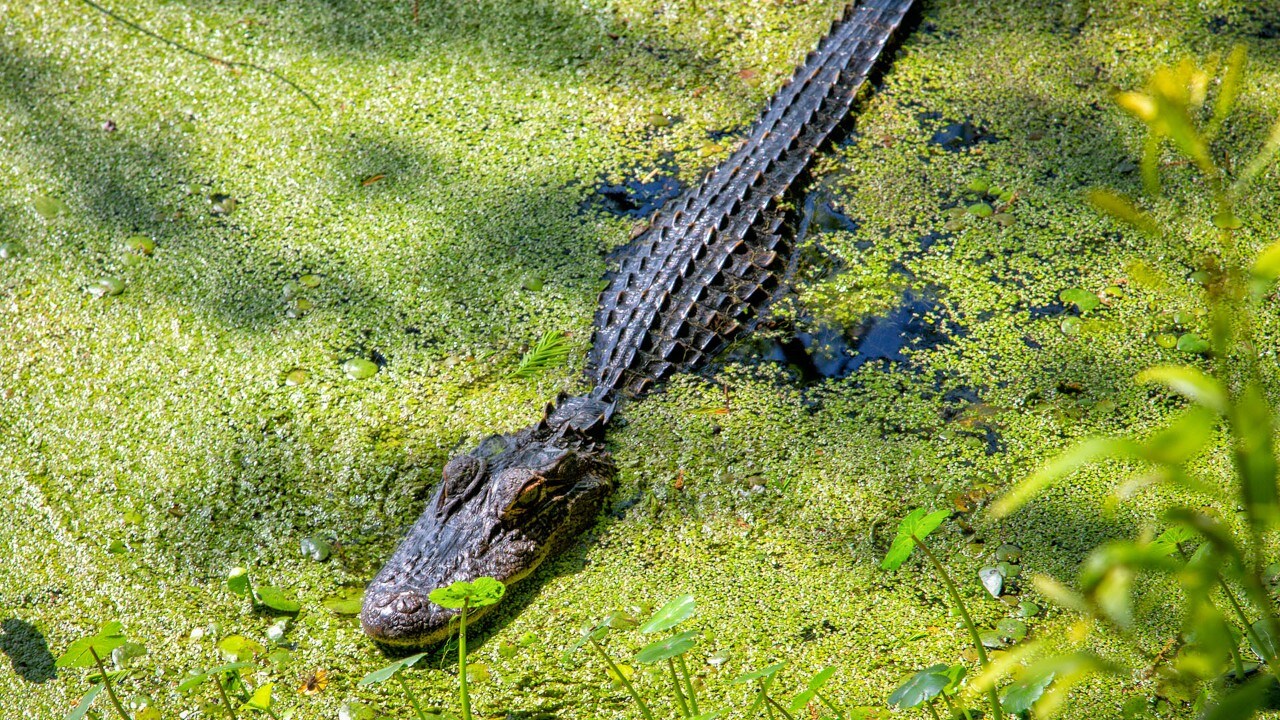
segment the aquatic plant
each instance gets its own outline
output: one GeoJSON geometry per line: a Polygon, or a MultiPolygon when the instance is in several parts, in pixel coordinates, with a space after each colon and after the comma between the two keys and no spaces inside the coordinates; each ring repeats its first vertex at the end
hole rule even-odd
{"type": "MultiPolygon", "coordinates": [[[[655,611],[642,625],[629,611],[615,611],[593,626],[587,628],[567,651],[566,656],[589,645],[605,665],[607,675],[615,687],[623,687],[631,697],[645,720],[655,720],[653,708],[632,681],[636,670],[630,665],[618,662],[604,647],[603,642],[611,632],[638,629],[644,636],[672,631],[668,635],[649,643],[635,653],[631,662],[641,665],[665,665],[670,683],[672,704],[679,718],[686,720],[710,720],[730,712],[728,707],[705,712],[700,708],[695,681],[685,658],[702,636],[700,631],[675,631],[676,627],[692,617],[696,607],[694,596],[685,594],[674,598],[655,611]]],[[[730,682],[736,685],[754,685],[755,691],[744,717],[753,718],[763,711],[771,718],[779,716],[790,720],[814,701],[834,713],[836,718],[843,719],[845,714],[819,691],[835,673],[835,668],[823,668],[810,679],[803,690],[787,700],[780,700],[771,692],[775,678],[787,663],[782,662],[740,674],[730,682]]],[[[815,718],[821,713],[816,705],[810,710],[815,718]]]]}
{"type": "Polygon", "coordinates": [[[471,720],[471,713],[469,691],[466,636],[468,612],[495,604],[504,596],[506,588],[500,581],[490,577],[481,577],[472,582],[458,581],[446,587],[434,590],[429,595],[429,600],[445,608],[460,610],[458,651],[459,665],[459,701],[462,711],[463,720],[471,720]]]}
{"type": "MultiPolygon", "coordinates": [[[[1260,150],[1242,163],[1217,142],[1240,92],[1245,65],[1244,48],[1237,48],[1224,61],[1198,65],[1189,61],[1155,71],[1143,91],[1119,93],[1117,103],[1147,127],[1141,170],[1152,209],[1110,190],[1095,190],[1089,197],[1099,210],[1153,238],[1196,236],[1212,239],[1212,251],[1200,258],[1190,283],[1175,283],[1144,262],[1132,263],[1129,274],[1141,288],[1199,307],[1207,319],[1207,340],[1191,332],[1169,344],[1193,357],[1209,356],[1195,364],[1163,364],[1143,370],[1133,381],[1158,387],[1184,401],[1182,409],[1153,434],[1090,438],[1050,460],[1006,494],[992,508],[995,517],[1006,517],[1086,464],[1112,460],[1143,469],[1117,489],[1118,500],[1151,487],[1172,489],[1181,500],[1162,514],[1163,532],[1145,528],[1135,539],[1111,542],[1095,548],[1081,565],[1075,590],[1047,577],[1035,578],[1040,591],[1059,605],[1093,620],[1070,645],[1084,645],[1099,625],[1139,647],[1134,631],[1145,619],[1132,598],[1137,585],[1171,578],[1184,592],[1176,601],[1183,626],[1174,648],[1159,655],[1150,671],[1162,685],[1193,701],[1203,718],[1252,718],[1280,677],[1280,612],[1268,581],[1268,551],[1280,518],[1274,424],[1254,329],[1280,275],[1280,241],[1258,252],[1251,251],[1237,204],[1247,186],[1257,179],[1280,148],[1280,121],[1275,124],[1260,150]],[[1210,214],[1182,227],[1185,203],[1161,198],[1162,152],[1170,145],[1195,172],[1210,214]],[[1233,461],[1233,477],[1227,486],[1192,463],[1220,438],[1226,439],[1233,461]],[[1246,661],[1240,646],[1243,638],[1262,664],[1246,661]]],[[[1068,687],[1089,674],[1118,670],[1085,650],[1049,656],[1030,666],[1023,678],[1041,678],[1049,691],[1033,706],[1039,715],[1057,710],[1068,687]]],[[[1134,717],[1145,715],[1144,700],[1128,705],[1134,717]]]]}
{"type": "MultiPolygon", "coordinates": [[[[971,639],[981,667],[985,669],[990,663],[982,638],[951,576],[924,540],[952,514],[947,510],[927,511],[923,508],[916,508],[899,523],[897,534],[881,564],[883,570],[896,570],[918,549],[926,558],[943,584],[971,639]]],[[[931,673],[926,669],[922,681],[920,672],[911,678],[890,697],[890,703],[902,707],[912,707],[929,702],[951,683],[951,679],[937,686],[937,693],[930,694],[920,691],[938,684],[932,677],[944,677],[943,672],[931,673]],[[909,705],[902,704],[913,698],[917,699],[909,705]]],[[[986,687],[987,700],[993,717],[998,720],[1003,716],[1000,701],[993,683],[986,687]]],[[[933,711],[931,703],[928,708],[933,711]]]]}
{"type": "Polygon", "coordinates": [[[237,707],[266,713],[273,718],[278,718],[273,709],[273,683],[265,683],[255,688],[250,688],[243,679],[244,670],[254,667],[254,663],[246,661],[237,661],[192,674],[179,683],[178,691],[185,694],[192,692],[210,681],[216,685],[228,718],[236,717],[237,706],[233,706],[231,698],[235,696],[239,702],[237,707]]]}
{"type": "Polygon", "coordinates": [[[523,355],[517,367],[510,373],[509,377],[523,379],[533,377],[557,365],[563,364],[568,356],[570,348],[564,333],[557,331],[549,331],[541,336],[532,348],[523,355]]]}
{"type": "Polygon", "coordinates": [[[403,676],[403,672],[424,658],[428,653],[423,652],[397,660],[379,669],[369,673],[360,680],[358,685],[363,687],[378,684],[392,678],[397,680],[419,720],[429,720],[428,716],[423,710],[416,694],[411,690],[403,676]]]}
{"type": "Polygon", "coordinates": [[[252,605],[265,607],[277,612],[291,614],[299,612],[301,608],[301,604],[287,595],[282,589],[272,586],[255,586],[252,582],[246,567],[236,567],[230,570],[226,580],[227,588],[235,594],[247,597],[252,605]]]}
{"type": "Polygon", "coordinates": [[[68,716],[66,720],[81,720],[89,711],[91,705],[98,695],[105,690],[111,704],[122,719],[131,720],[119,699],[112,684],[113,673],[107,671],[102,658],[111,654],[115,650],[124,646],[127,641],[123,633],[122,623],[111,621],[102,625],[98,633],[78,639],[70,644],[65,652],[57,659],[55,666],[59,668],[96,667],[99,673],[95,676],[100,682],[95,684],[68,716]]]}

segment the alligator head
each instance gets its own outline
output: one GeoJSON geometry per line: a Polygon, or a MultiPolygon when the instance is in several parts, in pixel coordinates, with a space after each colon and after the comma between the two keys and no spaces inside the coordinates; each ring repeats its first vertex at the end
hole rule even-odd
{"type": "Polygon", "coordinates": [[[529,574],[550,553],[563,547],[594,522],[602,503],[612,488],[615,469],[602,443],[604,427],[612,413],[612,405],[589,397],[561,397],[555,405],[549,405],[542,421],[517,433],[490,436],[472,452],[454,457],[446,465],[434,497],[385,566],[367,588],[360,617],[365,633],[383,644],[420,647],[441,641],[450,633],[450,622],[457,613],[429,602],[429,592],[457,581],[489,576],[509,585],[529,574]]]}

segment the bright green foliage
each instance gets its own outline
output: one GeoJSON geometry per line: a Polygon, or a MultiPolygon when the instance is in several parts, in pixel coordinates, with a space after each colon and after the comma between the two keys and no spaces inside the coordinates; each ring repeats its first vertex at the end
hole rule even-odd
{"type": "Polygon", "coordinates": [[[91,667],[98,663],[94,655],[99,659],[109,657],[112,650],[125,644],[126,640],[122,628],[122,624],[116,621],[111,621],[104,624],[97,634],[79,639],[70,644],[65,652],[56,660],[56,666],[69,668],[80,667],[91,667]]]}
{"type": "Polygon", "coordinates": [[[937,664],[917,672],[891,693],[888,699],[890,705],[903,709],[915,708],[930,702],[940,695],[950,683],[950,678],[945,674],[949,667],[944,664],[937,664]]]}
{"type": "Polygon", "coordinates": [[[440,606],[451,609],[460,609],[464,607],[473,609],[493,605],[500,601],[505,593],[505,586],[494,578],[483,577],[471,582],[459,581],[444,588],[436,589],[429,594],[429,599],[440,606]]]}
{"type": "MultiPolygon", "coordinates": [[[[1144,162],[1148,191],[1158,192],[1157,158],[1166,141],[1195,166],[1214,202],[1213,216],[1202,221],[1216,239],[1215,259],[1193,275],[1200,294],[1194,298],[1210,321],[1207,337],[1188,331],[1177,339],[1176,350],[1213,356],[1207,366],[1159,365],[1137,374],[1136,382],[1161,384],[1192,404],[1148,437],[1091,438],[1049,461],[994,505],[995,515],[1004,516],[1083,465],[1109,459],[1143,467],[1142,478],[1126,484],[1123,492],[1160,483],[1195,496],[1194,504],[1182,499],[1164,512],[1164,521],[1172,526],[1153,540],[1148,532],[1132,540],[1116,540],[1094,549],[1078,570],[1079,595],[1044,578],[1037,583],[1044,594],[1065,607],[1128,629],[1146,621],[1150,610],[1137,601],[1138,587],[1157,578],[1171,578],[1182,587],[1179,614],[1185,619],[1178,661],[1156,664],[1164,683],[1207,707],[1202,718],[1251,718],[1263,704],[1266,685],[1280,677],[1280,610],[1264,579],[1268,538],[1280,522],[1274,421],[1253,333],[1256,318],[1268,308],[1259,298],[1280,272],[1280,252],[1272,244],[1250,262],[1240,240],[1244,224],[1234,205],[1239,191],[1257,175],[1275,152],[1278,129],[1235,179],[1211,140],[1224,125],[1241,87],[1245,52],[1239,47],[1226,60],[1208,124],[1201,122],[1213,85],[1213,67],[1186,62],[1156,71],[1143,93],[1120,93],[1116,102],[1147,125],[1149,136],[1144,162]],[[1224,435],[1234,460],[1235,486],[1226,491],[1209,478],[1200,478],[1195,460],[1224,435]],[[1220,681],[1230,672],[1237,681],[1249,672],[1239,645],[1244,636],[1268,674],[1237,686],[1220,681]],[[1243,508],[1243,523],[1230,519],[1236,508],[1243,508]]],[[[1053,710],[1036,701],[1049,687],[1066,686],[1086,675],[1115,669],[1080,653],[1047,658],[1037,672],[1028,671],[1004,696],[1005,709],[1013,712],[1053,710]]],[[[1114,193],[1096,192],[1091,197],[1100,210],[1153,234],[1172,233],[1114,193]]],[[[1168,282],[1151,286],[1169,293],[1168,282]]]]}
{"type": "Polygon", "coordinates": [[[570,346],[564,333],[559,331],[549,331],[540,337],[536,344],[527,352],[523,355],[518,365],[509,375],[513,378],[529,378],[540,374],[553,367],[564,364],[570,351],[570,346]]]}
{"type": "Polygon", "coordinates": [[[929,513],[923,508],[917,508],[907,515],[899,525],[897,535],[881,563],[881,569],[895,570],[910,556],[915,547],[916,541],[924,541],[951,513],[945,510],[939,510],[929,513]]]}
{"type": "Polygon", "coordinates": [[[651,643],[638,652],[635,657],[635,662],[643,664],[650,664],[674,658],[687,652],[693,648],[700,633],[696,631],[687,631],[651,643]]]}
{"type": "MultiPolygon", "coordinates": [[[[695,610],[695,603],[693,595],[681,595],[668,602],[640,627],[640,631],[647,634],[664,631],[672,628],[691,617],[695,610]]],[[[617,627],[615,624],[610,627],[617,627]]]]}
{"type": "Polygon", "coordinates": [[[366,686],[380,683],[411,667],[425,657],[427,653],[423,652],[395,661],[366,675],[359,681],[358,685],[366,686]]]}

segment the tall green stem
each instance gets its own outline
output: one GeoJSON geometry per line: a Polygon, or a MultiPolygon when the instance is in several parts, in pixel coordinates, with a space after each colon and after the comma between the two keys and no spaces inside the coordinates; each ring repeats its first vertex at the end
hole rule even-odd
{"type": "Polygon", "coordinates": [[[772,697],[766,694],[765,697],[766,702],[770,704],[771,707],[776,708],[781,715],[788,720],[795,720],[793,716],[780,704],[772,697]]]}
{"type": "Polygon", "coordinates": [[[426,716],[421,708],[415,695],[411,691],[406,681],[403,676],[402,672],[396,672],[394,675],[398,681],[407,697],[419,720],[427,720],[426,716]]]}
{"type": "Polygon", "coordinates": [[[231,704],[224,685],[222,677],[218,677],[215,682],[220,692],[220,694],[224,702],[228,717],[234,720],[235,712],[231,704]]]}
{"type": "Polygon", "coordinates": [[[469,702],[468,683],[466,663],[466,626],[468,603],[464,601],[460,618],[459,649],[460,695],[460,702],[463,714],[463,720],[471,720],[471,715],[469,702]]]}
{"type": "Polygon", "coordinates": [[[90,646],[89,650],[98,668],[104,684],[106,691],[111,702],[121,717],[125,720],[130,720],[129,716],[124,709],[115,693],[102,661],[92,646],[90,646]]]}
{"type": "MultiPolygon", "coordinates": [[[[979,633],[968,612],[967,608],[959,594],[952,580],[944,567],[923,541],[913,535],[912,540],[931,563],[938,574],[960,614],[969,633],[982,666],[987,666],[989,662],[979,633]]],[[[992,710],[992,716],[997,720],[1001,720],[1003,716],[1002,710],[995,687],[991,685],[987,690],[989,704],[992,710]]]]}
{"type": "Polygon", "coordinates": [[[692,682],[692,678],[683,655],[679,655],[678,658],[679,665],[683,675],[687,690],[688,699],[690,704],[692,714],[695,716],[701,714],[697,703],[695,690],[692,682]]]}
{"type": "Polygon", "coordinates": [[[675,697],[682,717],[686,718],[690,716],[689,707],[685,699],[684,694],[681,688],[681,683],[678,677],[674,661],[668,657],[667,662],[669,668],[671,679],[675,693],[675,697]]]}
{"type": "Polygon", "coordinates": [[[589,642],[605,662],[614,676],[620,681],[637,704],[646,720],[654,720],[653,714],[629,680],[617,666],[596,640],[593,639],[589,642]]]}

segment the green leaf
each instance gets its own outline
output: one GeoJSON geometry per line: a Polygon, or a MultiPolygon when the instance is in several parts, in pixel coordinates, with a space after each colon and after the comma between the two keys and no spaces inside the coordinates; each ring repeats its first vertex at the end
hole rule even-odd
{"type": "Polygon", "coordinates": [[[1134,378],[1136,383],[1159,383],[1167,386],[1175,392],[1218,413],[1226,413],[1228,406],[1227,393],[1217,380],[1197,368],[1183,365],[1154,366],[1141,372],[1134,378]]]}
{"type": "Polygon", "coordinates": [[[1039,700],[1054,678],[1054,673],[1050,672],[1042,675],[1026,675],[1006,688],[1001,699],[1001,705],[1004,710],[1012,714],[1017,714],[1029,712],[1034,704],[1039,700]]]}
{"type": "Polygon", "coordinates": [[[1246,720],[1253,717],[1266,701],[1268,692],[1274,681],[1274,677],[1266,673],[1260,673],[1247,683],[1231,691],[1225,693],[1200,716],[1200,720],[1246,720]]]}
{"type": "Polygon", "coordinates": [[[1159,229],[1153,220],[1145,213],[1138,209],[1134,203],[1124,196],[1109,190],[1100,189],[1090,191],[1087,196],[1090,203],[1103,212],[1126,224],[1130,225],[1151,236],[1159,236],[1159,229]]]}
{"type": "Polygon", "coordinates": [[[814,675],[807,684],[807,689],[815,691],[821,688],[836,672],[836,667],[827,666],[814,675]]]}
{"type": "Polygon", "coordinates": [[[1043,465],[1039,469],[994,503],[991,512],[998,518],[1009,515],[1045,489],[1068,476],[1080,467],[1103,459],[1114,458],[1139,458],[1141,449],[1137,444],[1126,438],[1091,438],[1069,449],[1043,465]]]}
{"type": "Polygon", "coordinates": [[[258,603],[277,611],[285,613],[298,613],[302,607],[300,603],[286,595],[283,590],[272,586],[261,586],[253,589],[254,596],[258,603]]]}
{"type": "Polygon", "coordinates": [[[558,331],[551,331],[544,334],[530,350],[523,355],[516,369],[512,371],[508,377],[513,378],[529,378],[541,373],[550,368],[564,363],[568,356],[570,348],[565,334],[558,331]]]}
{"type": "Polygon", "coordinates": [[[1258,255],[1252,268],[1252,275],[1268,282],[1273,282],[1280,277],[1280,239],[1267,247],[1258,255]]]}
{"type": "Polygon", "coordinates": [[[368,674],[358,682],[358,685],[365,686],[380,683],[390,678],[399,672],[411,667],[429,654],[425,652],[398,660],[368,674]]]}
{"type": "Polygon", "coordinates": [[[105,686],[101,684],[96,684],[85,694],[78,705],[66,716],[65,720],[80,720],[85,717],[94,699],[103,691],[105,686]]]}
{"type": "Polygon", "coordinates": [[[1242,501],[1252,523],[1258,528],[1269,528],[1280,515],[1280,494],[1277,489],[1277,466],[1275,457],[1271,407],[1258,383],[1250,381],[1239,396],[1232,414],[1232,423],[1235,440],[1234,454],[1236,467],[1241,483],[1242,501]]]}
{"type": "Polygon", "coordinates": [[[635,662],[643,664],[650,664],[675,657],[684,654],[693,648],[699,635],[699,631],[687,631],[654,642],[641,649],[634,657],[635,662]]]}
{"type": "Polygon", "coordinates": [[[449,586],[432,591],[428,596],[431,601],[445,608],[452,609],[459,609],[465,606],[471,608],[478,608],[494,604],[501,600],[505,592],[505,586],[494,578],[486,577],[481,577],[472,582],[460,581],[453,583],[449,586]]]}
{"type": "Polygon", "coordinates": [[[1186,463],[1203,449],[1214,436],[1220,418],[1214,411],[1202,406],[1193,406],[1182,413],[1173,421],[1144,441],[1142,448],[1142,454],[1144,458],[1154,463],[1172,466],[1179,466],[1186,463]]]}
{"type": "Polygon", "coordinates": [[[1075,305],[1081,314],[1085,314],[1095,309],[1102,304],[1098,296],[1092,292],[1077,287],[1073,287],[1059,292],[1059,298],[1062,302],[1075,305]]]}
{"type": "Polygon", "coordinates": [[[758,679],[771,678],[777,674],[785,666],[786,662],[780,662],[755,671],[751,671],[740,675],[734,678],[730,684],[742,684],[751,682],[758,679]]]}
{"type": "Polygon", "coordinates": [[[232,635],[221,640],[217,645],[223,657],[228,660],[235,662],[247,660],[258,654],[265,652],[266,648],[261,644],[240,635],[232,635]]]}
{"type": "Polygon", "coordinates": [[[360,612],[363,600],[363,591],[357,590],[323,600],[321,604],[323,607],[336,614],[341,615],[356,615],[360,612]]]}
{"type": "Polygon", "coordinates": [[[1264,171],[1280,148],[1280,120],[1277,120],[1263,146],[1237,178],[1232,188],[1236,196],[1240,195],[1243,190],[1260,174],[1264,171]]]}
{"type": "Polygon", "coordinates": [[[1194,354],[1203,354],[1208,352],[1211,348],[1210,344],[1195,333],[1188,332],[1179,336],[1176,343],[1176,347],[1179,351],[1194,354]]]}
{"type": "Polygon", "coordinates": [[[1246,46],[1237,44],[1233,49],[1226,60],[1225,69],[1221,79],[1214,107],[1213,115],[1206,132],[1211,136],[1215,134],[1230,113],[1239,94],[1242,79],[1247,57],[1246,46]]]}
{"type": "Polygon", "coordinates": [[[1280,644],[1270,631],[1269,624],[1264,620],[1257,620],[1250,626],[1253,632],[1249,634],[1249,644],[1254,653],[1265,662],[1272,660],[1280,656],[1280,644]]]}
{"type": "Polygon", "coordinates": [[[178,693],[187,694],[196,689],[204,685],[210,678],[210,673],[195,673],[182,680],[177,687],[178,693]]]}
{"type": "Polygon", "coordinates": [[[640,628],[641,632],[647,634],[664,631],[672,628],[692,616],[695,610],[695,601],[693,595],[687,594],[676,597],[657,610],[640,628]]]}
{"type": "Polygon", "coordinates": [[[273,683],[268,682],[256,688],[248,700],[243,707],[251,709],[265,711],[269,710],[272,704],[272,695],[273,683]]]}
{"type": "Polygon", "coordinates": [[[122,626],[120,622],[112,621],[103,625],[98,633],[92,636],[79,639],[70,644],[65,652],[55,663],[56,667],[91,667],[96,664],[93,658],[95,652],[99,659],[106,660],[114,649],[124,644],[126,640],[122,632],[122,626]]]}
{"type": "Polygon", "coordinates": [[[943,690],[943,694],[955,694],[959,689],[961,683],[967,672],[966,668],[961,664],[949,665],[943,675],[949,679],[948,685],[943,690]]]}
{"type": "Polygon", "coordinates": [[[51,220],[69,209],[61,199],[43,195],[38,195],[33,198],[32,203],[34,208],[39,215],[46,220],[51,220]]]}
{"type": "Polygon", "coordinates": [[[235,567],[228,572],[227,581],[228,590],[238,595],[246,595],[250,590],[250,586],[249,577],[245,568],[241,567],[235,567]]]}
{"type": "Polygon", "coordinates": [[[924,508],[916,508],[901,521],[895,538],[881,564],[881,569],[894,570],[901,566],[911,554],[915,546],[913,538],[923,541],[951,514],[949,510],[938,510],[928,514],[924,508]]]}
{"type": "Polygon", "coordinates": [[[924,669],[914,674],[890,694],[888,700],[889,704],[900,709],[909,709],[921,706],[937,697],[950,682],[949,677],[945,674],[949,667],[944,664],[937,664],[924,669]]]}

